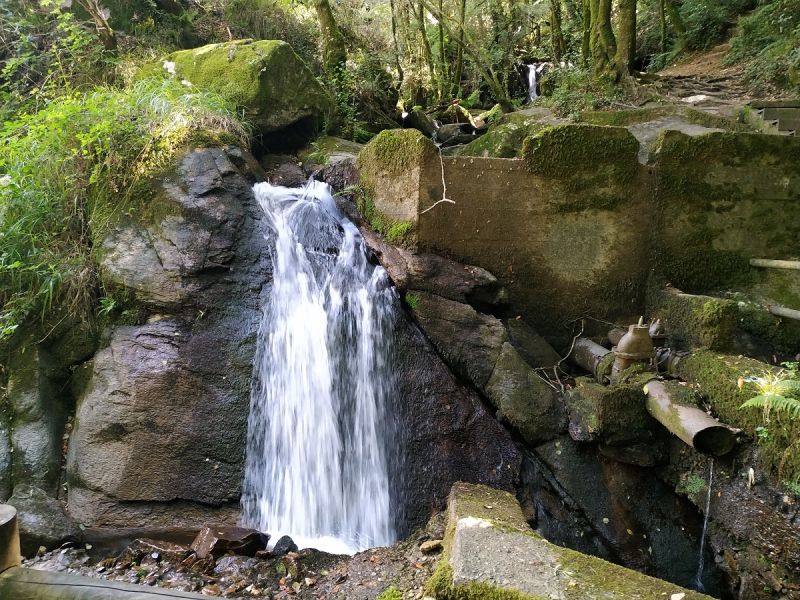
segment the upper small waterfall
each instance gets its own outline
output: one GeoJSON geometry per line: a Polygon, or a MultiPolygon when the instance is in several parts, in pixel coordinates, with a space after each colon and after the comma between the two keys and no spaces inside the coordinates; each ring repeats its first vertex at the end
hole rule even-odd
{"type": "Polygon", "coordinates": [[[383,268],[368,263],[365,245],[356,227],[341,214],[325,184],[310,181],[305,188],[291,189],[259,182],[253,190],[275,234],[273,289],[265,303],[254,365],[243,495],[244,523],[274,535],[290,534],[299,545],[349,553],[395,542],[394,517],[390,510],[390,449],[397,446],[392,409],[388,408],[394,392],[390,361],[392,349],[390,328],[397,296],[383,268]]]}

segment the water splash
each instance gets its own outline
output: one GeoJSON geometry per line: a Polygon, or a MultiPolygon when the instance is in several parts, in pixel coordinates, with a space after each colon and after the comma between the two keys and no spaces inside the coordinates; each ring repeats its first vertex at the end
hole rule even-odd
{"type": "Polygon", "coordinates": [[[364,242],[357,230],[338,210],[327,185],[311,180],[305,188],[292,189],[258,183],[253,190],[276,235],[273,287],[260,328],[253,374],[243,497],[244,523],[273,535],[290,534],[299,545],[334,552],[352,553],[371,547],[392,544],[396,538],[390,504],[389,447],[396,437],[390,404],[394,389],[389,358],[392,350],[390,329],[397,298],[384,269],[368,263],[364,242]]]}
{"type": "Polygon", "coordinates": [[[697,592],[704,592],[705,590],[702,579],[704,568],[704,552],[707,526],[709,517],[713,477],[714,461],[712,457],[709,461],[709,476],[707,494],[706,505],[700,545],[698,569],[695,583],[697,592]]]}

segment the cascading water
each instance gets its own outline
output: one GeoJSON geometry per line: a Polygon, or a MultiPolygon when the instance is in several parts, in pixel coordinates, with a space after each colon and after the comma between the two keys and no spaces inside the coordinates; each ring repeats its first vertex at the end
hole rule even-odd
{"type": "Polygon", "coordinates": [[[290,534],[299,545],[340,553],[350,553],[396,541],[390,502],[390,456],[397,443],[391,404],[394,392],[390,361],[392,349],[390,330],[397,297],[384,269],[369,264],[364,243],[356,227],[341,214],[325,184],[310,181],[305,188],[291,189],[259,182],[253,190],[276,235],[273,289],[264,309],[254,366],[243,495],[244,523],[273,535],[290,534]]]}
{"type": "Polygon", "coordinates": [[[704,561],[705,539],[709,516],[713,477],[713,472],[714,462],[712,457],[709,461],[709,477],[706,504],[701,539],[700,547],[698,568],[696,576],[696,590],[703,593],[705,590],[702,580],[704,568],[704,561]]]}
{"type": "Polygon", "coordinates": [[[531,64],[525,65],[527,69],[528,87],[527,102],[532,102],[538,97],[537,88],[537,77],[538,73],[537,69],[538,65],[534,63],[535,64],[531,64]]]}

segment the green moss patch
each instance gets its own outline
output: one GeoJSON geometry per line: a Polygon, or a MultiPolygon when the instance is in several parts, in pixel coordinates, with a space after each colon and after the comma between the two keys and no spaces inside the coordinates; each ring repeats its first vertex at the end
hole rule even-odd
{"type": "MultiPolygon", "coordinates": [[[[761,376],[768,371],[777,371],[774,367],[753,359],[720,354],[710,351],[698,351],[680,360],[676,367],[676,374],[686,381],[699,384],[699,388],[709,401],[714,415],[726,424],[742,429],[745,434],[757,440],[760,449],[759,456],[767,470],[776,472],[786,449],[800,434],[800,422],[791,420],[786,414],[771,414],[770,423],[764,423],[761,409],[739,409],[742,404],[759,393],[755,384],[747,379],[761,376]],[[767,426],[768,435],[759,435],[755,428],[767,426]]],[[[783,473],[783,479],[794,480],[800,476],[800,445],[796,445],[787,453],[783,473]]]]}
{"type": "Polygon", "coordinates": [[[587,441],[599,436],[607,440],[616,436],[629,434],[633,431],[654,427],[655,423],[644,407],[644,396],[640,382],[621,385],[605,386],[598,383],[593,378],[584,377],[576,379],[574,388],[569,392],[568,402],[572,423],[581,427],[581,433],[587,441]]]}
{"type": "Polygon", "coordinates": [[[591,124],[609,126],[624,126],[643,123],[671,116],[679,116],[694,124],[714,129],[723,129],[728,131],[747,132],[753,132],[753,127],[724,116],[716,115],[686,107],[671,105],[666,106],[654,107],[635,110],[609,111],[585,111],[580,113],[581,121],[591,124]]]}
{"type": "Polygon", "coordinates": [[[244,109],[246,117],[263,133],[275,132],[304,118],[321,116],[330,104],[330,98],[305,64],[284,41],[276,40],[238,40],[219,44],[213,44],[190,50],[173,52],[157,65],[148,66],[144,71],[165,70],[180,80],[185,80],[198,87],[216,92],[244,109]]]}
{"type": "Polygon", "coordinates": [[[731,300],[679,293],[670,288],[661,288],[648,294],[648,311],[652,316],[661,318],[669,335],[669,346],[678,349],[704,348],[721,351],[732,348],[739,320],[739,312],[737,303],[731,300]]]}

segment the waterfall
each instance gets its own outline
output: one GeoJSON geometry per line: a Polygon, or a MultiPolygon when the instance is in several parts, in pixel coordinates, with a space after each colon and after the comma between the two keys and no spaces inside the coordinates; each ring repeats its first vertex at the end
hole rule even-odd
{"type": "Polygon", "coordinates": [[[538,97],[537,88],[538,65],[535,63],[526,65],[527,71],[528,87],[527,102],[533,102],[538,97]]]}
{"type": "Polygon", "coordinates": [[[713,471],[714,461],[712,457],[709,461],[709,477],[705,512],[700,546],[698,570],[696,576],[696,590],[699,592],[704,592],[705,590],[702,583],[702,579],[704,568],[704,555],[706,532],[708,523],[710,508],[711,497],[713,477],[713,471]]]}
{"type": "Polygon", "coordinates": [[[326,185],[312,180],[304,188],[290,189],[259,182],[253,191],[272,228],[275,239],[273,288],[263,310],[254,364],[242,505],[244,524],[270,533],[274,541],[282,534],[290,534],[298,545],[339,553],[350,553],[395,542],[394,520],[390,507],[390,458],[397,443],[391,404],[394,390],[390,359],[392,344],[390,332],[397,296],[385,270],[368,262],[365,245],[356,227],[340,213],[326,185]]]}

